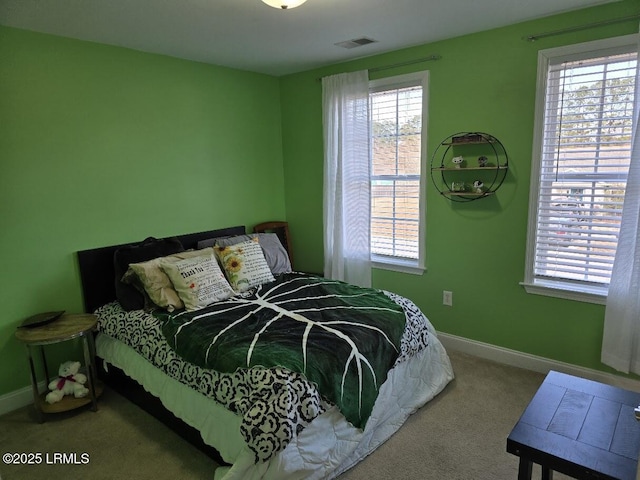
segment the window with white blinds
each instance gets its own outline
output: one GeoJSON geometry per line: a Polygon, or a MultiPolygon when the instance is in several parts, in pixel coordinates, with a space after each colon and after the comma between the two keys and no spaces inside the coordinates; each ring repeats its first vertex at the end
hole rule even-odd
{"type": "Polygon", "coordinates": [[[423,123],[425,74],[414,76],[403,76],[372,82],[370,94],[371,137],[371,251],[374,262],[422,268],[424,264],[423,253],[423,232],[424,204],[422,178],[424,161],[423,148],[423,123]]]}
{"type": "Polygon", "coordinates": [[[631,151],[637,54],[637,40],[630,44],[609,46],[594,50],[594,41],[584,50],[558,55],[543,55],[542,61],[546,74],[543,100],[539,99],[536,132],[539,144],[533,161],[538,162],[536,178],[531,178],[536,191],[534,208],[530,213],[527,283],[576,292],[596,297],[606,295],[615,255],[631,151]]]}

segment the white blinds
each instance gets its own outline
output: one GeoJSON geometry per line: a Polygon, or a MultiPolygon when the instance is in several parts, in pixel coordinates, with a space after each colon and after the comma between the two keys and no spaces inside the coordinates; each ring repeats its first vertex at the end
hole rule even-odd
{"type": "Polygon", "coordinates": [[[538,206],[534,274],[538,278],[608,286],[615,255],[627,175],[630,160],[637,52],[605,54],[597,58],[575,59],[550,65],[548,72],[538,206]]]}
{"type": "Polygon", "coordinates": [[[421,164],[422,96],[422,86],[418,85],[371,92],[370,96],[371,114],[371,198],[371,250],[373,254],[413,259],[418,259],[419,254],[420,186],[421,164]]]}

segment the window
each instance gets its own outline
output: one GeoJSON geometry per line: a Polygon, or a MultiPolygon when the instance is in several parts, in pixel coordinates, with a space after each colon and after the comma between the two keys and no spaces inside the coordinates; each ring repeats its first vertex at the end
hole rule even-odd
{"type": "Polygon", "coordinates": [[[628,169],[630,160],[638,43],[636,34],[624,37],[547,50],[539,52],[537,97],[526,266],[524,285],[528,292],[599,303],[605,302],[616,249],[628,169]]]}
{"type": "Polygon", "coordinates": [[[427,72],[417,74],[398,76],[370,82],[371,143],[371,253],[374,266],[413,273],[422,273],[424,269],[424,182],[426,126],[427,72]]]}

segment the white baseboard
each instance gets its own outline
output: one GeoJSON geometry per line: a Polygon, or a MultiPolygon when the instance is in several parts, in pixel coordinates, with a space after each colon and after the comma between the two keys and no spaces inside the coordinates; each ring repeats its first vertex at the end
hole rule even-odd
{"type": "MultiPolygon", "coordinates": [[[[0,396],[0,415],[2,415],[33,403],[33,395],[31,385],[0,396]]],[[[41,381],[38,386],[41,393],[47,386],[44,381],[41,381]]]]}
{"type": "Polygon", "coordinates": [[[640,381],[630,378],[570,364],[501,347],[449,334],[438,332],[438,338],[446,348],[500,363],[545,374],[552,370],[600,382],[633,391],[640,391],[640,381]]]}

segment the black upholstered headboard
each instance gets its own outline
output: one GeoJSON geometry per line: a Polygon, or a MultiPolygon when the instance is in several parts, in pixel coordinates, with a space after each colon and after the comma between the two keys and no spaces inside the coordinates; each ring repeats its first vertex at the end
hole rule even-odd
{"type": "MultiPolygon", "coordinates": [[[[114,253],[119,248],[133,243],[110,246],[87,250],[77,252],[82,288],[85,312],[91,313],[97,308],[116,299],[115,286],[114,253]]],[[[177,236],[185,249],[195,249],[199,241],[213,238],[246,234],[245,225],[226,228],[177,236]]]]}

